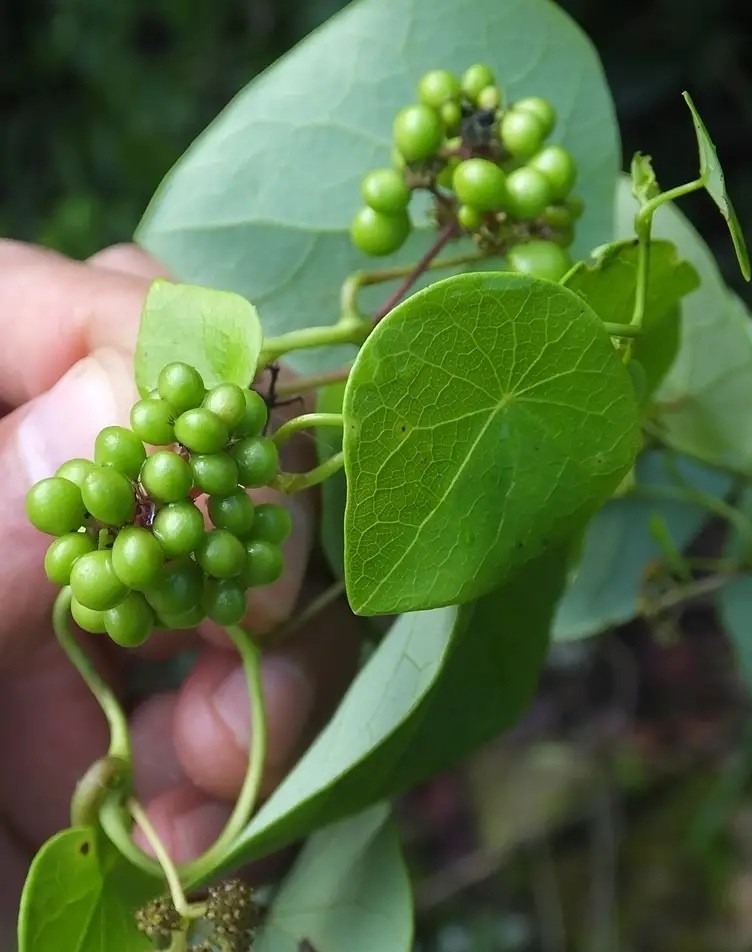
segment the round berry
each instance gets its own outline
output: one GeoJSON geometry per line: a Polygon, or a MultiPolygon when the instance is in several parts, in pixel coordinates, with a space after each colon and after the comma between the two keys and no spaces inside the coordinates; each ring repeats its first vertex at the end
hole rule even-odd
{"type": "Polygon", "coordinates": [[[472,206],[480,211],[493,211],[503,207],[506,197],[506,177],[503,171],[491,161],[481,158],[471,158],[460,163],[455,170],[453,178],[453,188],[460,202],[472,206]]]}
{"type": "Polygon", "coordinates": [[[273,503],[264,503],[256,506],[251,534],[253,540],[261,540],[276,544],[281,544],[290,536],[293,527],[291,514],[288,509],[273,503]]]}
{"type": "Polygon", "coordinates": [[[547,137],[553,131],[557,119],[556,112],[551,102],[541,97],[526,97],[514,103],[514,109],[516,110],[529,112],[537,117],[541,123],[544,129],[544,137],[547,137]]]}
{"type": "Polygon", "coordinates": [[[482,90],[489,86],[494,85],[495,81],[495,77],[492,70],[485,64],[480,63],[469,66],[463,74],[461,80],[461,89],[465,96],[474,104],[482,90]]]}
{"type": "Polygon", "coordinates": [[[246,614],[246,591],[237,579],[209,579],[205,588],[203,606],[207,616],[216,623],[224,626],[238,624],[246,614]]]}
{"type": "Polygon", "coordinates": [[[243,544],[235,535],[225,529],[215,529],[210,532],[206,533],[196,553],[197,562],[208,576],[218,578],[229,578],[237,576],[242,572],[245,566],[246,554],[243,544]]]}
{"type": "Polygon", "coordinates": [[[69,583],[72,567],[80,557],[95,550],[95,541],[87,532],[71,532],[63,535],[53,541],[46,552],[44,560],[45,573],[50,581],[59,585],[65,585],[69,583]]]}
{"type": "Polygon", "coordinates": [[[104,613],[104,623],[106,632],[115,643],[123,647],[137,647],[143,644],[148,638],[154,626],[154,612],[143,595],[137,592],[130,592],[120,604],[104,613]]]}
{"type": "Polygon", "coordinates": [[[213,454],[200,455],[192,454],[190,462],[194,486],[203,492],[212,495],[226,495],[234,491],[238,485],[238,468],[234,459],[227,451],[213,454]]]}
{"type": "Polygon", "coordinates": [[[461,90],[459,80],[452,72],[442,69],[435,69],[426,73],[421,79],[418,86],[418,97],[421,103],[437,109],[449,101],[459,99],[461,90]]]}
{"type": "Polygon", "coordinates": [[[81,490],[84,505],[93,518],[107,525],[114,526],[121,526],[131,521],[135,514],[136,501],[133,485],[123,474],[113,469],[97,466],[85,477],[81,490]]]}
{"type": "Polygon", "coordinates": [[[458,222],[463,229],[469,232],[474,233],[478,231],[483,223],[483,214],[476,208],[470,205],[459,205],[457,212],[457,218],[458,222]]]}
{"type": "Polygon", "coordinates": [[[67,479],[69,481],[76,484],[80,489],[86,476],[91,472],[95,465],[92,461],[82,458],[74,458],[67,461],[60,466],[56,472],[56,476],[67,479]]]}
{"type": "Polygon", "coordinates": [[[505,149],[513,156],[517,158],[527,158],[537,152],[541,147],[545,137],[545,130],[543,125],[536,115],[528,111],[512,108],[503,116],[499,125],[499,134],[500,140],[505,149]]]}
{"type": "Polygon", "coordinates": [[[158,378],[158,385],[159,397],[169,403],[177,414],[200,405],[205,393],[205,388],[203,380],[197,369],[183,362],[172,362],[163,367],[158,378]]]}
{"type": "Polygon", "coordinates": [[[462,117],[462,111],[459,103],[452,101],[447,101],[440,108],[440,115],[446,131],[448,134],[453,135],[460,128],[462,117]]]}
{"type": "Polygon", "coordinates": [[[509,268],[513,271],[552,281],[558,281],[571,269],[572,261],[568,254],[556,243],[548,241],[532,241],[516,245],[508,250],[506,258],[509,268]]]}
{"type": "Polygon", "coordinates": [[[405,107],[396,116],[393,127],[394,140],[398,150],[408,163],[425,161],[433,157],[438,151],[444,140],[444,126],[439,113],[433,108],[422,103],[405,107]]]}
{"type": "Polygon", "coordinates": [[[128,590],[114,570],[112,559],[112,553],[108,550],[97,550],[83,555],[77,559],[71,570],[70,583],[72,594],[80,604],[87,608],[97,611],[105,611],[116,606],[126,595],[128,590]]]}
{"type": "Polygon", "coordinates": [[[175,410],[168,402],[162,399],[147,398],[138,401],[133,405],[130,415],[130,421],[133,431],[144,443],[154,446],[166,446],[175,442],[174,427],[175,410]]]}
{"type": "Polygon", "coordinates": [[[551,204],[544,209],[540,216],[542,222],[553,228],[562,229],[571,226],[572,220],[572,214],[569,208],[564,204],[551,204]]]}
{"type": "Polygon", "coordinates": [[[447,160],[445,165],[436,176],[436,184],[444,188],[451,189],[454,172],[461,160],[458,156],[450,156],[447,160]]]}
{"type": "Polygon", "coordinates": [[[390,254],[400,248],[408,236],[411,229],[409,216],[405,212],[394,215],[387,215],[365,206],[357,212],[351,223],[350,234],[354,245],[363,253],[373,256],[382,256],[390,254]]]}
{"type": "Polygon", "coordinates": [[[163,502],[171,502],[186,498],[192,486],[192,474],[190,465],[184,458],[168,450],[160,450],[147,457],[142,467],[140,475],[140,481],[144,489],[153,499],[163,502]]]}
{"type": "Polygon", "coordinates": [[[244,389],[244,396],[246,405],[243,418],[239,424],[233,428],[233,437],[239,437],[257,435],[262,433],[268,419],[268,407],[263,397],[256,391],[252,389],[244,389]]]}
{"type": "Polygon", "coordinates": [[[175,423],[175,436],[177,441],[192,451],[202,454],[218,452],[224,448],[229,438],[229,428],[217,415],[207,408],[200,407],[187,410],[178,417],[175,423]]]}
{"type": "Polygon", "coordinates": [[[584,212],[584,202],[581,197],[574,195],[569,195],[565,201],[565,205],[570,212],[573,221],[579,220],[584,212]]]}
{"type": "Polygon", "coordinates": [[[90,609],[84,606],[74,597],[72,597],[70,607],[71,615],[76,624],[84,631],[95,634],[101,634],[105,633],[104,612],[90,609]]]}
{"type": "Polygon", "coordinates": [[[574,240],[575,235],[573,226],[569,225],[554,232],[551,236],[551,240],[563,248],[567,248],[570,247],[574,240]]]}
{"type": "Polygon", "coordinates": [[[511,172],[507,177],[507,196],[505,208],[516,219],[532,219],[538,216],[549,203],[551,196],[551,187],[546,177],[536,169],[528,166],[523,166],[511,172]]]}
{"type": "Polygon", "coordinates": [[[63,477],[55,476],[38,481],[28,491],[25,502],[27,516],[34,527],[44,533],[59,536],[78,529],[84,522],[86,511],[79,486],[63,477]]]}
{"type": "Polygon", "coordinates": [[[126,587],[137,590],[143,590],[152,584],[164,565],[165,557],[161,544],[149,530],[143,527],[130,526],[122,529],[115,539],[112,549],[112,563],[116,574],[126,587]]]}
{"type": "Polygon", "coordinates": [[[244,390],[236,384],[227,382],[219,384],[208,391],[202,403],[202,407],[212,412],[231,430],[241,423],[244,417],[246,408],[246,400],[244,390]]]}
{"type": "Polygon", "coordinates": [[[203,589],[204,577],[200,568],[190,557],[166,565],[156,580],[145,592],[146,598],[162,620],[167,616],[180,614],[195,608],[201,601],[203,589]]]}
{"type": "Polygon", "coordinates": [[[203,605],[199,603],[183,612],[171,614],[160,615],[158,619],[158,624],[162,627],[174,630],[182,630],[194,628],[203,621],[206,615],[203,605]]]}
{"type": "Polygon", "coordinates": [[[109,426],[102,429],[95,439],[94,460],[96,464],[111,468],[130,479],[136,478],[145,459],[146,455],[143,443],[133,431],[119,426],[109,426]]]}
{"type": "Polygon", "coordinates": [[[384,168],[371,171],[364,178],[361,185],[361,193],[367,205],[376,211],[389,215],[393,215],[403,212],[409,203],[411,194],[402,174],[394,169],[384,168]]]}
{"type": "Polygon", "coordinates": [[[271,584],[282,575],[284,564],[282,551],[278,545],[264,540],[251,540],[246,543],[247,562],[241,580],[246,587],[256,587],[271,584]]]}
{"type": "Polygon", "coordinates": [[[259,436],[246,438],[235,445],[232,451],[239,469],[239,485],[250,488],[269,485],[279,472],[279,456],[276,444],[268,437],[259,436]]]}
{"type": "Polygon", "coordinates": [[[478,94],[476,101],[478,108],[484,110],[497,110],[501,103],[501,93],[499,89],[496,85],[490,85],[483,88],[478,94]]]}
{"type": "Polygon", "coordinates": [[[186,556],[195,551],[201,543],[205,533],[205,528],[203,516],[194,503],[187,499],[183,499],[164,506],[155,516],[152,526],[153,537],[159,544],[163,553],[168,559],[186,556]]]}
{"type": "Polygon", "coordinates": [[[544,174],[548,179],[551,186],[553,199],[564,199],[569,193],[576,181],[577,171],[573,157],[567,150],[560,146],[552,145],[541,150],[531,159],[529,164],[544,174]]]}
{"type": "Polygon", "coordinates": [[[250,534],[255,518],[255,508],[252,501],[245,491],[238,490],[228,495],[211,496],[208,502],[208,514],[213,524],[218,528],[226,529],[238,538],[243,538],[250,534]]]}

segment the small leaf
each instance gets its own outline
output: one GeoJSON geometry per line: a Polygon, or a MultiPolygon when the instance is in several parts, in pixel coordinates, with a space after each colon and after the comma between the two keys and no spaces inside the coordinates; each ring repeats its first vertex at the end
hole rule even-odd
{"type": "Polygon", "coordinates": [[[652,164],[652,156],[637,152],[633,156],[630,169],[632,188],[632,193],[642,205],[659,194],[660,190],[652,164]]]}
{"type": "Polygon", "coordinates": [[[146,396],[156,385],[159,372],[165,364],[177,360],[184,361],[196,367],[201,373],[207,386],[228,382],[248,387],[255,374],[262,338],[261,328],[256,310],[249,301],[237,294],[200,287],[157,280],[150,286],[142,314],[136,350],[136,381],[141,395],[146,396]]]}
{"type": "Polygon", "coordinates": [[[305,941],[318,952],[411,952],[413,933],[412,897],[409,878],[401,852],[396,829],[390,820],[388,807],[379,805],[363,813],[320,831],[311,838],[276,896],[263,932],[254,945],[254,952],[299,952],[305,941]]]}
{"type": "MultiPolygon", "coordinates": [[[[651,243],[647,300],[643,322],[643,335],[634,341],[633,355],[645,371],[647,395],[652,393],[673,362],[679,346],[680,334],[678,302],[699,286],[699,278],[693,266],[679,258],[676,248],[670,242],[657,240],[651,243]]],[[[584,298],[603,321],[629,325],[633,313],[638,256],[638,248],[634,240],[624,240],[602,247],[593,261],[579,263],[566,277],[564,284],[584,298]]]]}
{"type": "Polygon", "coordinates": [[[145,952],[152,947],[150,942],[136,927],[134,916],[136,910],[163,891],[163,884],[130,865],[104,836],[93,828],[78,827],[61,831],[46,842],[35,856],[28,873],[22,896],[19,919],[19,952],[129,952],[145,952]]]}
{"type": "Polygon", "coordinates": [[[629,376],[597,316],[578,295],[559,285],[512,273],[484,273],[448,278],[418,293],[390,313],[365,342],[348,380],[344,408],[344,445],[348,492],[345,525],[345,562],[348,599],[355,612],[366,614],[401,612],[471,600],[491,590],[527,560],[571,533],[609,497],[634,462],[639,439],[638,410],[629,376]]]}
{"type": "Polygon", "coordinates": [[[714,144],[688,92],[684,91],[683,96],[691,112],[696,134],[700,159],[700,173],[706,189],[718,207],[726,221],[731,235],[741,272],[748,282],[751,276],[749,256],[744,236],[738,218],[726,191],[724,176],[714,144]]]}
{"type": "MultiPolygon", "coordinates": [[[[344,518],[347,489],[347,483],[344,470],[340,469],[336,474],[325,481],[321,487],[321,497],[322,509],[320,523],[321,544],[330,567],[337,577],[344,578],[344,518]]],[[[342,449],[342,431],[337,428],[320,427],[315,430],[318,460],[322,463],[342,449]]],[[[321,388],[317,393],[316,412],[341,413],[345,390],[345,381],[321,388]]]]}

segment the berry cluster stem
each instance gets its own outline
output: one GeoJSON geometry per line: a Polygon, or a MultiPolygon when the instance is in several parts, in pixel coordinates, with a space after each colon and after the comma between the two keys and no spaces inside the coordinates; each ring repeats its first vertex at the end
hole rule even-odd
{"type": "Polygon", "coordinates": [[[311,428],[322,427],[330,427],[342,429],[344,425],[342,414],[320,412],[304,414],[289,420],[277,429],[272,437],[275,444],[280,447],[295,435],[299,431],[311,428]]]}

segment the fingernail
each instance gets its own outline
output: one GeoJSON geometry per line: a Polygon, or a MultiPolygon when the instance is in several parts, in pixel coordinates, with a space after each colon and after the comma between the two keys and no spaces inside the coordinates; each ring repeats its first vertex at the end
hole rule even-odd
{"type": "MultiPolygon", "coordinates": [[[[301,736],[312,709],[314,694],[312,685],[306,673],[287,657],[268,655],[262,664],[263,698],[267,724],[267,761],[269,766],[278,767],[289,763],[299,745],[301,736]]],[[[222,681],[214,695],[214,703],[218,715],[232,735],[240,750],[248,750],[251,734],[251,727],[246,678],[242,668],[236,668],[222,681]]]]}

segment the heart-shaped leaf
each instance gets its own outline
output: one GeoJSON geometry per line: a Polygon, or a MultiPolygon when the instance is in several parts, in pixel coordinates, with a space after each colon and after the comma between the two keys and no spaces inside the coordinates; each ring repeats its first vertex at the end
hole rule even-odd
{"type": "Polygon", "coordinates": [[[512,273],[461,275],[438,283],[407,300],[382,321],[363,346],[348,380],[344,408],[344,445],[348,490],[345,529],[347,594],[354,611],[365,614],[401,612],[467,601],[488,592],[526,561],[575,530],[609,497],[634,462],[639,440],[638,411],[630,379],[598,317],[577,294],[559,285],[512,273]]]}

